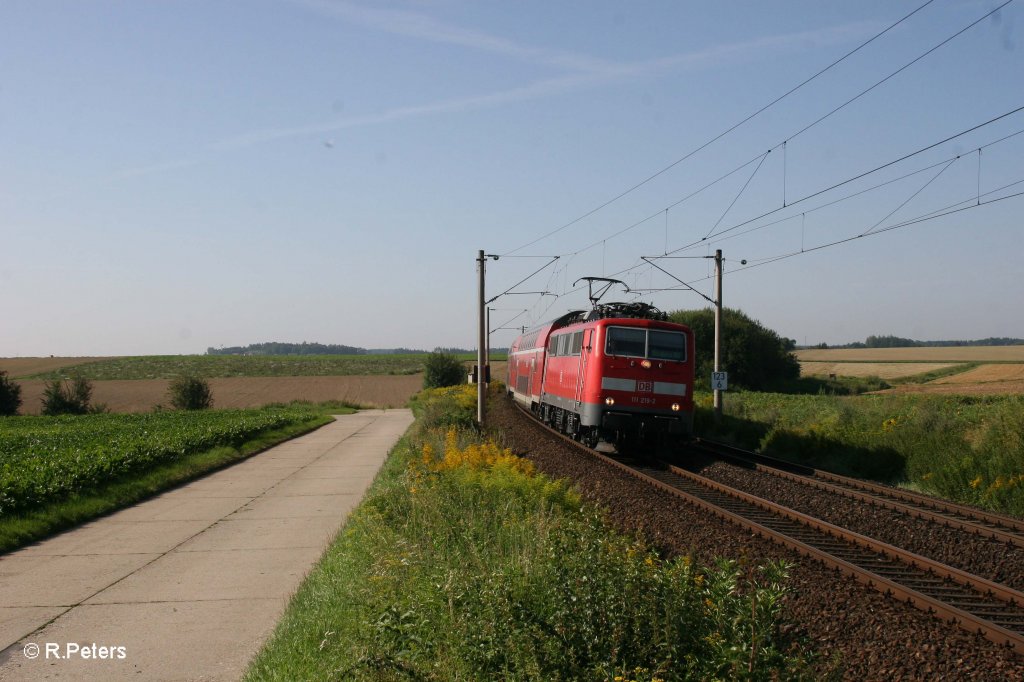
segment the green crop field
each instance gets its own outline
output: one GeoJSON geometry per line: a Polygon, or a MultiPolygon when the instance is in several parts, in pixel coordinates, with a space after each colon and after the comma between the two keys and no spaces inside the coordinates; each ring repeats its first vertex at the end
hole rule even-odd
{"type": "Polygon", "coordinates": [[[388,375],[414,374],[422,371],[426,355],[344,355],[288,356],[194,355],[170,356],[146,356],[113,358],[33,375],[25,378],[54,379],[74,373],[95,381],[112,380],[169,379],[182,374],[194,374],[209,378],[236,377],[388,375]]]}
{"type": "MultiPolygon", "coordinates": [[[[52,370],[19,376],[24,379],[55,379],[74,374],[96,381],[123,380],[169,379],[184,374],[191,374],[211,378],[246,377],[299,376],[412,375],[423,371],[427,354],[376,355],[262,355],[254,356],[232,355],[194,355],[118,357],[68,365],[52,370]]],[[[462,361],[470,362],[476,358],[468,355],[458,355],[462,361]]],[[[490,358],[493,362],[505,359],[503,355],[490,358]]]]}
{"type": "Polygon", "coordinates": [[[288,407],[257,410],[223,410],[46,417],[0,417],[0,518],[32,510],[168,462],[220,446],[234,446],[265,432],[322,418],[321,413],[311,408],[288,407]]]}

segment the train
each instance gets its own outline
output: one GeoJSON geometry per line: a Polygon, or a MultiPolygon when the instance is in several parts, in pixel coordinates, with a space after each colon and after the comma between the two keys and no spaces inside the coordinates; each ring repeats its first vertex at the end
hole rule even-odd
{"type": "Polygon", "coordinates": [[[619,451],[681,443],[692,437],[694,412],[693,395],[695,358],[693,333],[688,326],[669,322],[666,315],[652,305],[640,302],[595,304],[591,311],[574,311],[523,332],[509,347],[506,391],[517,402],[531,410],[538,419],[593,448],[603,441],[614,444],[619,451]]]}

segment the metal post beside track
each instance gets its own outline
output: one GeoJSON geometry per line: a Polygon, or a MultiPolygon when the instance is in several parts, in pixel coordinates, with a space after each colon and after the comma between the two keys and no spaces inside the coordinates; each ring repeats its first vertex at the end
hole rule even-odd
{"type": "MultiPolygon", "coordinates": [[[[714,372],[720,372],[722,309],[722,252],[719,248],[715,253],[715,321],[714,352],[714,372]]],[[[722,390],[714,387],[713,394],[714,415],[716,422],[721,421],[723,406],[722,390]]]]}
{"type": "Polygon", "coordinates": [[[485,313],[485,253],[482,249],[478,251],[479,297],[479,307],[478,354],[476,380],[477,384],[477,421],[482,427],[485,419],[485,384],[484,377],[486,372],[485,361],[485,350],[487,341],[485,313]]]}

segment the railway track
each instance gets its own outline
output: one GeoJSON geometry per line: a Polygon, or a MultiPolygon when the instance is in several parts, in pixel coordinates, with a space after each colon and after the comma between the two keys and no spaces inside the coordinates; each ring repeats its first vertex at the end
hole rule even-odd
{"type": "MultiPolygon", "coordinates": [[[[648,463],[595,452],[537,422],[537,427],[548,431],[589,455],[712,514],[795,551],[891,596],[983,636],[1024,656],[1024,593],[851,531],[674,466],[648,463]]],[[[830,481],[818,481],[814,483],[836,486],[827,490],[866,504],[865,491],[830,481]]],[[[985,526],[968,518],[955,521],[975,532],[1015,534],[1012,528],[985,526]]],[[[898,505],[913,508],[908,501],[894,501],[879,494],[871,504],[898,505]]],[[[789,471],[792,475],[811,482],[808,474],[789,471]]],[[[942,514],[949,519],[954,518],[947,510],[942,514]]]]}
{"type": "Polygon", "coordinates": [[[797,482],[844,497],[895,511],[1019,547],[1024,548],[1024,521],[912,492],[839,475],[787,462],[718,442],[697,439],[695,449],[724,460],[734,462],[780,478],[797,482]]]}

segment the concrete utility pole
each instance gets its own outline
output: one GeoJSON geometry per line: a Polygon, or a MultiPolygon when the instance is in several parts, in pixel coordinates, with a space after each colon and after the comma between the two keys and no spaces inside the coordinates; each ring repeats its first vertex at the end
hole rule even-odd
{"type": "Polygon", "coordinates": [[[483,426],[485,418],[485,397],[486,399],[484,376],[486,371],[485,366],[487,335],[485,309],[485,263],[486,259],[484,250],[479,250],[478,255],[479,295],[479,322],[478,345],[477,380],[478,397],[477,395],[477,423],[483,426]]]}
{"type": "MultiPolygon", "coordinates": [[[[722,304],[722,252],[719,248],[715,253],[715,328],[714,351],[714,372],[720,372],[721,342],[722,304]]],[[[714,416],[716,421],[720,421],[722,416],[723,403],[722,390],[715,388],[713,392],[714,416]]]]}

